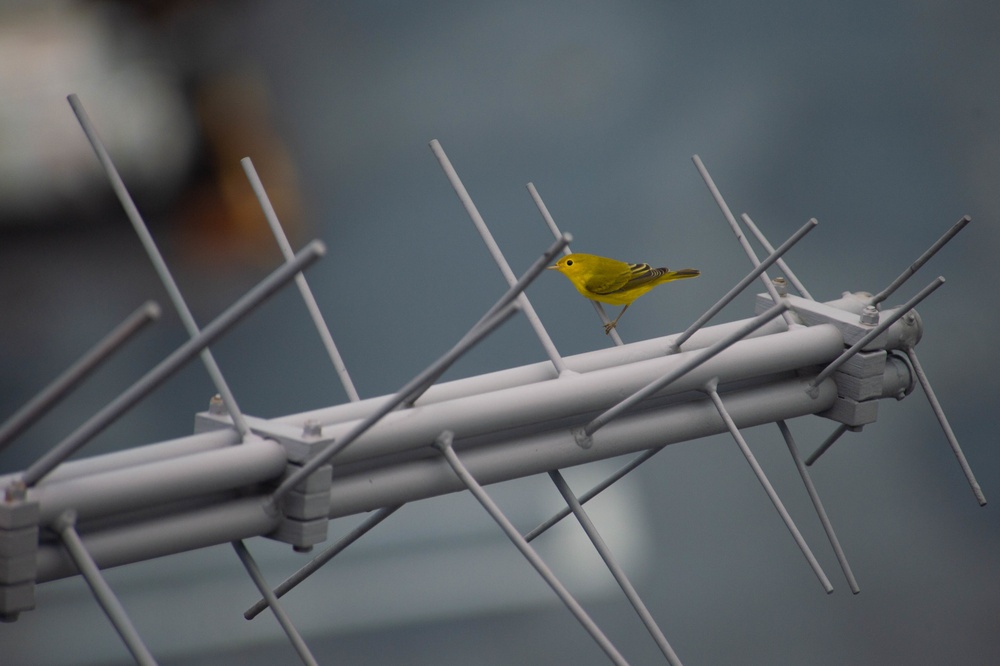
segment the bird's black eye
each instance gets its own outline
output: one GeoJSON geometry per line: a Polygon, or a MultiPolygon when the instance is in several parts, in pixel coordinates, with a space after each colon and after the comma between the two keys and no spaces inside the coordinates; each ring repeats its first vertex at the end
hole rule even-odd
{"type": "Polygon", "coordinates": [[[574,260],[567,260],[566,263],[567,266],[572,266],[574,262],[572,261],[574,260]]]}

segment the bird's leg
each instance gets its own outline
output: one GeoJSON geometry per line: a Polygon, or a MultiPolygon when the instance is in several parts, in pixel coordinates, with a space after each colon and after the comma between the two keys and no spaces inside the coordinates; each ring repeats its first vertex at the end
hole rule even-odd
{"type": "Polygon", "coordinates": [[[628,308],[630,304],[626,304],[616,318],[610,323],[604,326],[606,335],[609,335],[612,329],[615,329],[617,324],[621,317],[628,308]]]}

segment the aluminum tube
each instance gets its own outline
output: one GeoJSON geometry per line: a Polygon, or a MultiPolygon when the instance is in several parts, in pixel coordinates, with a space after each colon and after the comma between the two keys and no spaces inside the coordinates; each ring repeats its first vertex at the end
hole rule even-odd
{"type": "MultiPolygon", "coordinates": [[[[237,500],[205,509],[80,535],[84,545],[99,568],[103,569],[221,544],[269,533],[275,529],[280,519],[280,515],[270,515],[265,511],[266,497],[258,496],[237,500]]],[[[41,583],[78,574],[75,565],[60,544],[45,543],[39,546],[37,582],[41,583]]]]}
{"type": "MultiPolygon", "coordinates": [[[[38,483],[36,489],[72,478],[140,465],[230,446],[239,442],[240,438],[236,430],[218,430],[94,456],[87,458],[65,462],[38,483]]],[[[0,487],[5,487],[20,475],[16,473],[0,476],[0,487]]]]}
{"type": "Polygon", "coordinates": [[[139,510],[170,502],[233,489],[280,477],[286,469],[286,455],[284,447],[275,441],[250,437],[240,445],[78,477],[29,489],[27,499],[39,502],[40,524],[46,525],[68,509],[74,509],[82,520],[139,510]]]}
{"type": "MultiPolygon", "coordinates": [[[[706,398],[620,418],[594,434],[592,447],[585,449],[579,446],[570,430],[564,429],[461,450],[462,460],[480,483],[489,484],[626,454],[646,449],[726,432],[727,428],[711,401],[706,398]]],[[[464,486],[441,457],[429,457],[333,479],[330,519],[462,490],[464,486]]],[[[819,397],[814,400],[805,393],[806,379],[794,378],[759,387],[724,393],[726,407],[739,428],[745,428],[822,411],[832,406],[837,394],[836,384],[831,379],[821,383],[819,397]]]]}
{"type": "MultiPolygon", "coordinates": [[[[543,382],[496,391],[390,413],[334,459],[334,463],[347,463],[424,446],[447,428],[462,438],[540,423],[605,409],[664,375],[700,351],[672,355],[543,382]]],[[[679,379],[656,395],[664,395],[699,389],[710,379],[717,377],[721,384],[827,363],[843,351],[843,338],[833,325],[821,325],[794,329],[783,333],[739,342],[679,379]]],[[[356,422],[347,422],[324,427],[324,436],[336,439],[351,430],[356,422]]]]}
{"type": "MultiPolygon", "coordinates": [[[[418,400],[417,407],[468,396],[554,379],[557,375],[550,362],[546,361],[455,380],[433,386],[418,400]]],[[[564,358],[567,368],[574,372],[583,373],[661,357],[669,354],[672,343],[680,334],[666,336],[584,353],[564,358]]],[[[364,418],[385,403],[387,395],[275,418],[273,422],[301,427],[308,419],[327,425],[364,418]]],[[[747,323],[750,318],[701,329],[683,344],[685,351],[692,351],[709,346],[747,323]]],[[[787,331],[785,321],[777,320],[765,325],[747,338],[761,337],[787,331]]]]}

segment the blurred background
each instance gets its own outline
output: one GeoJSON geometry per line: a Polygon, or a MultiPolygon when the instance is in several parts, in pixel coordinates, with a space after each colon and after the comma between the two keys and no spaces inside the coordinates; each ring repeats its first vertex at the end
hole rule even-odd
{"type": "MultiPolygon", "coordinates": [[[[597,522],[685,664],[994,664],[1000,654],[1000,454],[996,450],[999,357],[996,339],[1000,192],[1000,9],[986,2],[869,3],[511,2],[5,2],[0,20],[0,420],[13,412],[145,300],[158,299],[165,315],[0,456],[0,474],[22,469],[183,342],[186,335],[64,98],[76,92],[96,124],[199,322],[205,324],[281,261],[238,160],[251,156],[295,246],[320,237],[330,252],[307,276],[362,397],[390,394],[451,346],[506,287],[426,144],[440,140],[517,274],[552,241],[524,187],[532,181],[577,251],[702,271],[702,278],[651,294],[630,310],[619,329],[626,342],[682,331],[751,268],[689,159],[699,153],[735,213],[748,212],[776,246],[812,216],[821,224],[785,258],[817,299],[830,300],[849,290],[879,291],[965,213],[974,221],[886,305],[900,304],[940,273],[949,282],[919,307],[925,328],[919,355],[991,505],[979,509],[919,388],[905,402],[881,402],[878,422],[843,438],[811,470],[863,592],[851,596],[776,428],[749,429],[747,439],[837,589],[824,594],[730,437],[716,437],[670,447],[591,506],[597,522]]],[[[356,664],[606,663],[606,658],[466,493],[404,508],[286,600],[286,608],[321,662],[356,664]]],[[[294,663],[295,656],[271,617],[241,618],[257,595],[230,548],[220,547],[107,571],[107,576],[154,655],[169,665],[294,663]]],[[[298,295],[287,289],[212,348],[245,413],[270,418],[346,401],[298,295]]],[[[129,664],[128,654],[80,578],[39,586],[36,609],[0,629],[2,652],[16,664],[129,664]]],[[[538,543],[543,554],[631,663],[661,663],[659,652],[596,557],[568,522],[538,543]]],[[[187,435],[215,389],[195,362],[86,447],[83,456],[187,435]]],[[[527,293],[563,355],[609,345],[589,305],[559,276],[543,274],[527,293]]],[[[506,325],[449,372],[449,379],[539,361],[545,356],[522,317],[506,325]]],[[[534,478],[490,489],[522,530],[532,527],[560,502],[548,479],[534,478]]],[[[247,543],[274,583],[305,562],[286,547],[257,538],[247,543]]],[[[806,454],[836,425],[813,416],[789,424],[806,454]]],[[[752,315],[749,291],[716,318],[716,324],[752,315]]],[[[607,471],[598,466],[567,471],[577,492],[607,471]]],[[[333,539],[354,525],[345,519],[330,526],[333,539]]]]}

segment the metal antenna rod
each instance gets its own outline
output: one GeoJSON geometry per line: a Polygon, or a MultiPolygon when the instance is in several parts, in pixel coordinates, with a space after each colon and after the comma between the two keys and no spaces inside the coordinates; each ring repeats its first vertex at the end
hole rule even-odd
{"type": "Polygon", "coordinates": [[[272,495],[272,501],[276,502],[293,488],[340,452],[387,414],[403,404],[413,404],[421,394],[461,356],[521,308],[518,296],[543,269],[546,262],[571,240],[571,236],[565,235],[551,246],[529,269],[487,312],[452,349],[412,380],[378,409],[363,420],[342,438],[329,444],[298,470],[283,481],[272,495]]]}
{"type": "MultiPolygon", "coordinates": [[[[553,257],[572,240],[572,235],[567,233],[558,238],[529,268],[508,290],[500,299],[492,305],[465,336],[471,336],[476,328],[491,320],[499,311],[515,301],[528,285],[536,279],[546,267],[553,257]]],[[[413,391],[401,405],[407,407],[413,406],[416,402],[440,377],[447,370],[447,366],[441,366],[437,372],[428,374],[423,385],[413,391]]],[[[457,344],[461,345],[462,341],[457,344]]]]}
{"type": "MultiPolygon", "coordinates": [[[[77,95],[71,94],[67,99],[106,173],[112,187],[135,230],[168,294],[188,334],[193,338],[199,333],[199,328],[159,250],[97,132],[96,128],[86,113],[77,95]]],[[[206,348],[201,351],[201,358],[241,437],[245,437],[251,431],[210,350],[206,348]]]]}
{"type": "Polygon", "coordinates": [[[333,441],[311,458],[308,462],[286,478],[271,495],[271,503],[276,504],[286,494],[328,462],[338,453],[354,442],[359,437],[387,414],[412,397],[415,392],[426,390],[430,378],[438,376],[461,356],[519,310],[519,303],[512,302],[486,322],[476,324],[455,346],[391,397],[378,409],[360,422],[339,440],[333,441]]]}
{"type": "MultiPolygon", "coordinates": [[[[312,320],[349,400],[358,401],[360,397],[351,379],[344,362],[338,350],[313,294],[304,275],[298,274],[295,279],[298,288],[312,320]]],[[[249,157],[243,157],[241,163],[256,197],[260,204],[266,220],[286,261],[294,259],[294,252],[290,244],[261,181],[249,157]]]]}
{"type": "MultiPolygon", "coordinates": [[[[747,240],[733,214],[698,155],[694,155],[692,159],[734,234],[751,263],[756,268],[761,264],[759,259],[747,240]]],[[[760,277],[773,302],[777,303],[781,299],[766,272],[761,272],[760,277]]],[[[790,312],[786,312],[782,315],[788,326],[792,326],[795,322],[790,312]]]]}
{"type": "Polygon", "coordinates": [[[790,430],[783,419],[776,422],[789,450],[790,454],[801,477],[819,518],[853,594],[858,594],[860,589],[823,505],[814,484],[802,459],[790,430]]]}
{"type": "Polygon", "coordinates": [[[717,391],[717,380],[713,380],[704,388],[740,449],[796,543],[802,552],[827,593],[832,593],[833,587],[778,496],[746,442],[738,428],[726,409],[717,391]]]}
{"type": "Polygon", "coordinates": [[[318,663],[299,633],[278,601],[276,596],[271,592],[270,587],[252,556],[242,541],[233,541],[232,545],[245,568],[255,585],[268,602],[275,616],[302,662],[308,666],[318,666],[318,663]]]}
{"type": "Polygon", "coordinates": [[[875,327],[821,371],[817,376],[810,381],[807,390],[811,396],[815,397],[818,385],[833,373],[843,364],[916,306],[920,302],[943,284],[945,279],[939,276],[901,307],[897,308],[893,314],[881,320],[879,324],[875,327]]]}
{"type": "Polygon", "coordinates": [[[870,305],[877,305],[885,300],[893,293],[949,241],[971,221],[970,216],[964,216],[954,225],[899,276],[881,292],[871,298],[870,305]]]}
{"type": "Polygon", "coordinates": [[[941,406],[922,367],[912,346],[907,346],[905,350],[932,409],[935,414],[950,445],[973,491],[980,506],[985,506],[987,502],[982,490],[976,479],[941,406]]]}
{"type": "MultiPolygon", "coordinates": [[[[639,454],[608,477],[578,497],[579,503],[585,504],[642,464],[665,447],[650,448],[639,454]]],[[[525,540],[529,542],[536,538],[566,517],[573,513],[568,505],[525,535],[525,540]]]]}
{"type": "Polygon", "coordinates": [[[299,272],[324,254],[325,246],[319,241],[313,241],[298,254],[295,262],[284,264],[253,288],[215,319],[198,334],[190,339],[66,438],[41,457],[24,472],[20,479],[28,488],[34,485],[87,442],[178,370],[193,357],[237,323],[299,272]]]}
{"type": "MultiPolygon", "coordinates": [[[[778,259],[777,265],[801,296],[810,300],[815,300],[783,259],[778,259]]],[[[767,253],[773,253],[774,249],[766,237],[753,222],[749,215],[742,213],[741,219],[764,249],[767,253]]]]}
{"type": "Polygon", "coordinates": [[[733,287],[729,292],[710,308],[683,333],[675,339],[670,348],[675,352],[680,350],[681,345],[686,341],[706,323],[727,305],[786,252],[819,223],[813,218],[806,222],[802,227],[733,287]]]}
{"type": "Polygon", "coordinates": [[[642,388],[596,417],[583,428],[582,435],[590,437],[599,429],[631,408],[636,404],[654,394],[748,335],[784,312],[789,306],[784,301],[773,306],[760,315],[750,320],[742,327],[710,346],[701,350],[688,361],[684,362],[676,369],[642,388]]]}
{"type": "MultiPolygon", "coordinates": [[[[430,141],[430,146],[445,174],[486,245],[488,250],[508,284],[513,287],[517,279],[514,274],[465,187],[437,139],[430,141]]],[[[519,295],[518,300],[528,320],[559,375],[566,371],[566,367],[559,353],[533,308],[526,295],[519,295]]]]}
{"type": "Polygon", "coordinates": [[[614,663],[624,666],[628,663],[579,603],[556,577],[538,554],[521,536],[514,526],[471,474],[456,454],[452,446],[453,433],[446,431],[435,441],[435,446],[443,455],[456,474],[527,560],[551,588],[614,663]]]}
{"type": "MultiPolygon", "coordinates": [[[[280,598],[314,573],[340,553],[403,506],[396,505],[382,508],[376,511],[352,531],[317,556],[274,588],[273,592],[274,598],[280,598]]],[[[268,607],[270,601],[264,597],[244,612],[245,619],[251,620],[268,607]]]]}
{"type": "Polygon", "coordinates": [[[160,316],[160,308],[154,301],[147,301],[100,341],[75,363],[0,426],[0,452],[4,449],[10,442],[36,421],[64,396],[76,386],[134,335],[160,316]]]}
{"type": "Polygon", "coordinates": [[[834,444],[849,428],[846,424],[841,424],[805,461],[806,466],[810,466],[834,444]]]}
{"type": "Polygon", "coordinates": [[[669,643],[622,568],[601,536],[580,502],[574,495],[561,473],[557,469],[549,472],[550,477],[553,481],[608,568],[646,628],[670,664],[674,666],[682,666],[680,659],[669,643]]]}
{"type": "Polygon", "coordinates": [[[75,511],[67,510],[51,525],[58,533],[67,551],[91,589],[96,599],[138,664],[145,666],[156,666],[156,661],[145,645],[120,602],[101,574],[99,569],[82,542],[75,528],[77,517],[75,511]]]}
{"type": "MultiPolygon", "coordinates": [[[[558,239],[562,234],[533,184],[529,182],[526,186],[543,219],[551,232],[558,239]]],[[[606,313],[600,302],[588,299],[604,325],[607,326],[611,324],[611,319],[606,313]]],[[[616,346],[621,346],[624,344],[616,328],[611,328],[609,335],[616,346]]],[[[573,253],[568,246],[562,251],[566,255],[573,253]]]]}

